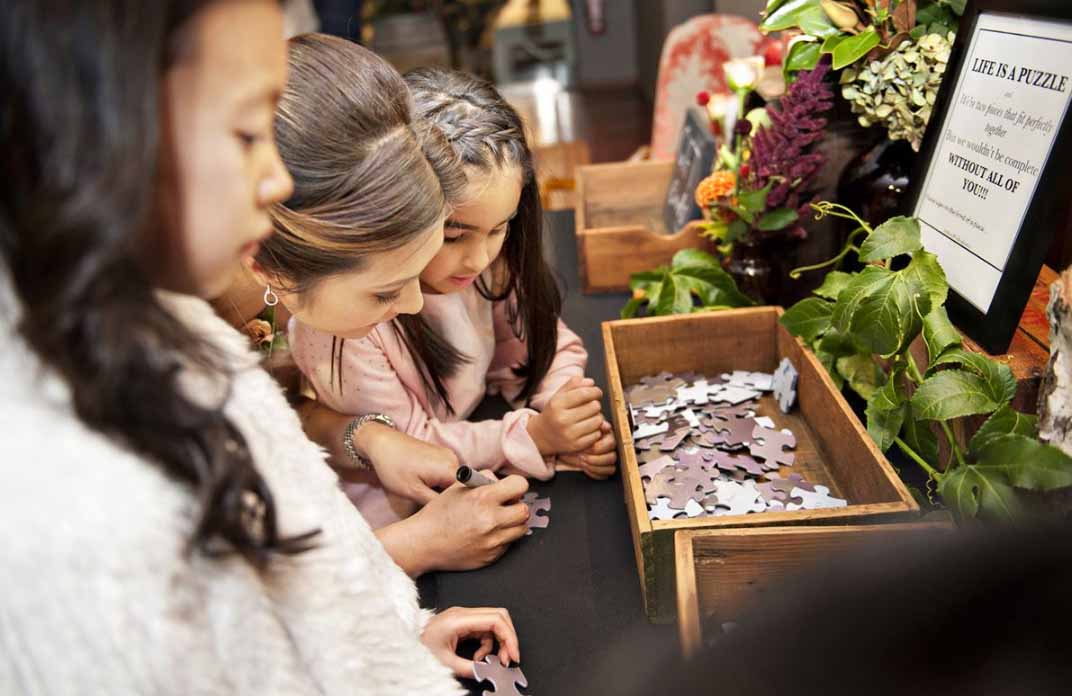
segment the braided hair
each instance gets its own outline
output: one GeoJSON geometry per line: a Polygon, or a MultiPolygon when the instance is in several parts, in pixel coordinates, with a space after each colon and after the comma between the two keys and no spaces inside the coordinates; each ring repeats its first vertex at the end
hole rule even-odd
{"type": "MultiPolygon", "coordinates": [[[[527,403],[547,373],[555,355],[558,336],[557,326],[563,298],[542,253],[542,208],[532,160],[520,116],[488,81],[466,73],[435,68],[418,68],[404,76],[413,97],[416,115],[443,133],[465,167],[486,173],[508,166],[517,167],[522,173],[522,188],[517,214],[510,222],[501,257],[503,268],[502,282],[490,288],[482,275],[475,285],[481,296],[491,302],[508,301],[507,317],[515,336],[527,344],[527,362],[514,368],[514,373],[526,380],[518,398],[527,403]]],[[[443,381],[469,359],[436,332],[419,314],[396,318],[395,324],[419,367],[428,392],[439,398],[449,413],[453,413],[443,381]]]]}

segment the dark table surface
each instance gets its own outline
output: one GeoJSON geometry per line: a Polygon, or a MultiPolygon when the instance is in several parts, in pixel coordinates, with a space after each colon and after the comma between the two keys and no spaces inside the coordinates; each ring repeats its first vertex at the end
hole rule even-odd
{"type": "MultiPolygon", "coordinates": [[[[587,676],[616,662],[613,653],[617,637],[629,635],[633,645],[650,643],[653,651],[663,652],[678,640],[674,627],[649,625],[645,617],[620,474],[607,481],[592,481],[579,472],[560,472],[551,482],[532,482],[531,489],[552,500],[549,526],[519,540],[497,563],[478,571],[433,573],[420,580],[421,595],[424,606],[504,606],[510,611],[521,642],[522,664],[532,694],[581,694],[587,676]]],[[[584,296],[580,291],[572,211],[548,213],[544,235],[547,255],[565,291],[564,321],[581,337],[589,353],[588,374],[604,389],[606,382],[600,323],[615,318],[628,297],[624,294],[584,296]]],[[[489,399],[473,416],[474,420],[500,416],[506,405],[489,399]]],[[[483,692],[469,682],[474,694],[483,692]]]]}

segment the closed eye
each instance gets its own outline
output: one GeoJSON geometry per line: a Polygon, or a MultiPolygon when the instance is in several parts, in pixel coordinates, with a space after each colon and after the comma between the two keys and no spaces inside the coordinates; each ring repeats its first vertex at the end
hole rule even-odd
{"type": "Polygon", "coordinates": [[[387,305],[392,304],[400,298],[400,292],[394,292],[396,293],[382,294],[375,294],[376,299],[380,304],[387,305]]]}

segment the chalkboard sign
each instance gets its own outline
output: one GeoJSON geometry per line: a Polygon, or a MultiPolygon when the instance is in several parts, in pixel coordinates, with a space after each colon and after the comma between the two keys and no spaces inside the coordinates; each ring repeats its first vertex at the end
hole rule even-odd
{"type": "Polygon", "coordinates": [[[668,234],[676,233],[688,223],[701,217],[700,207],[695,203],[695,191],[700,181],[710,174],[717,148],[717,144],[704,115],[699,114],[695,109],[689,108],[686,114],[664,210],[664,223],[668,234]]]}

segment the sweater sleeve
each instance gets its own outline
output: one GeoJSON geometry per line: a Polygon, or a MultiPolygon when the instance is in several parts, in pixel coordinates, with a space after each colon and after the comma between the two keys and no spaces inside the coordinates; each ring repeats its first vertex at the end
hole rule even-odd
{"type": "MultiPolygon", "coordinates": [[[[493,313],[496,347],[488,375],[488,384],[491,389],[500,393],[515,407],[519,406],[517,399],[524,385],[524,378],[516,375],[513,369],[527,360],[528,350],[526,343],[517,337],[508,319],[508,304],[514,301],[512,297],[507,300],[495,303],[493,313]]],[[[555,355],[547,373],[531,396],[528,405],[539,412],[560,387],[573,377],[583,377],[588,355],[580,338],[559,318],[557,325],[557,339],[555,355]]]]}
{"type": "Polygon", "coordinates": [[[487,420],[478,422],[441,420],[427,405],[430,399],[422,399],[409,389],[398,370],[407,370],[411,381],[416,381],[417,369],[408,351],[392,331],[381,331],[360,340],[347,340],[341,352],[342,388],[329,389],[330,368],[320,365],[306,365],[306,371],[318,393],[337,410],[347,413],[383,413],[391,417],[400,430],[415,438],[449,448],[455,452],[461,462],[478,469],[488,469],[546,480],[554,475],[553,461],[544,459],[527,431],[528,420],[536,411],[525,408],[511,411],[500,420],[487,420]]]}

